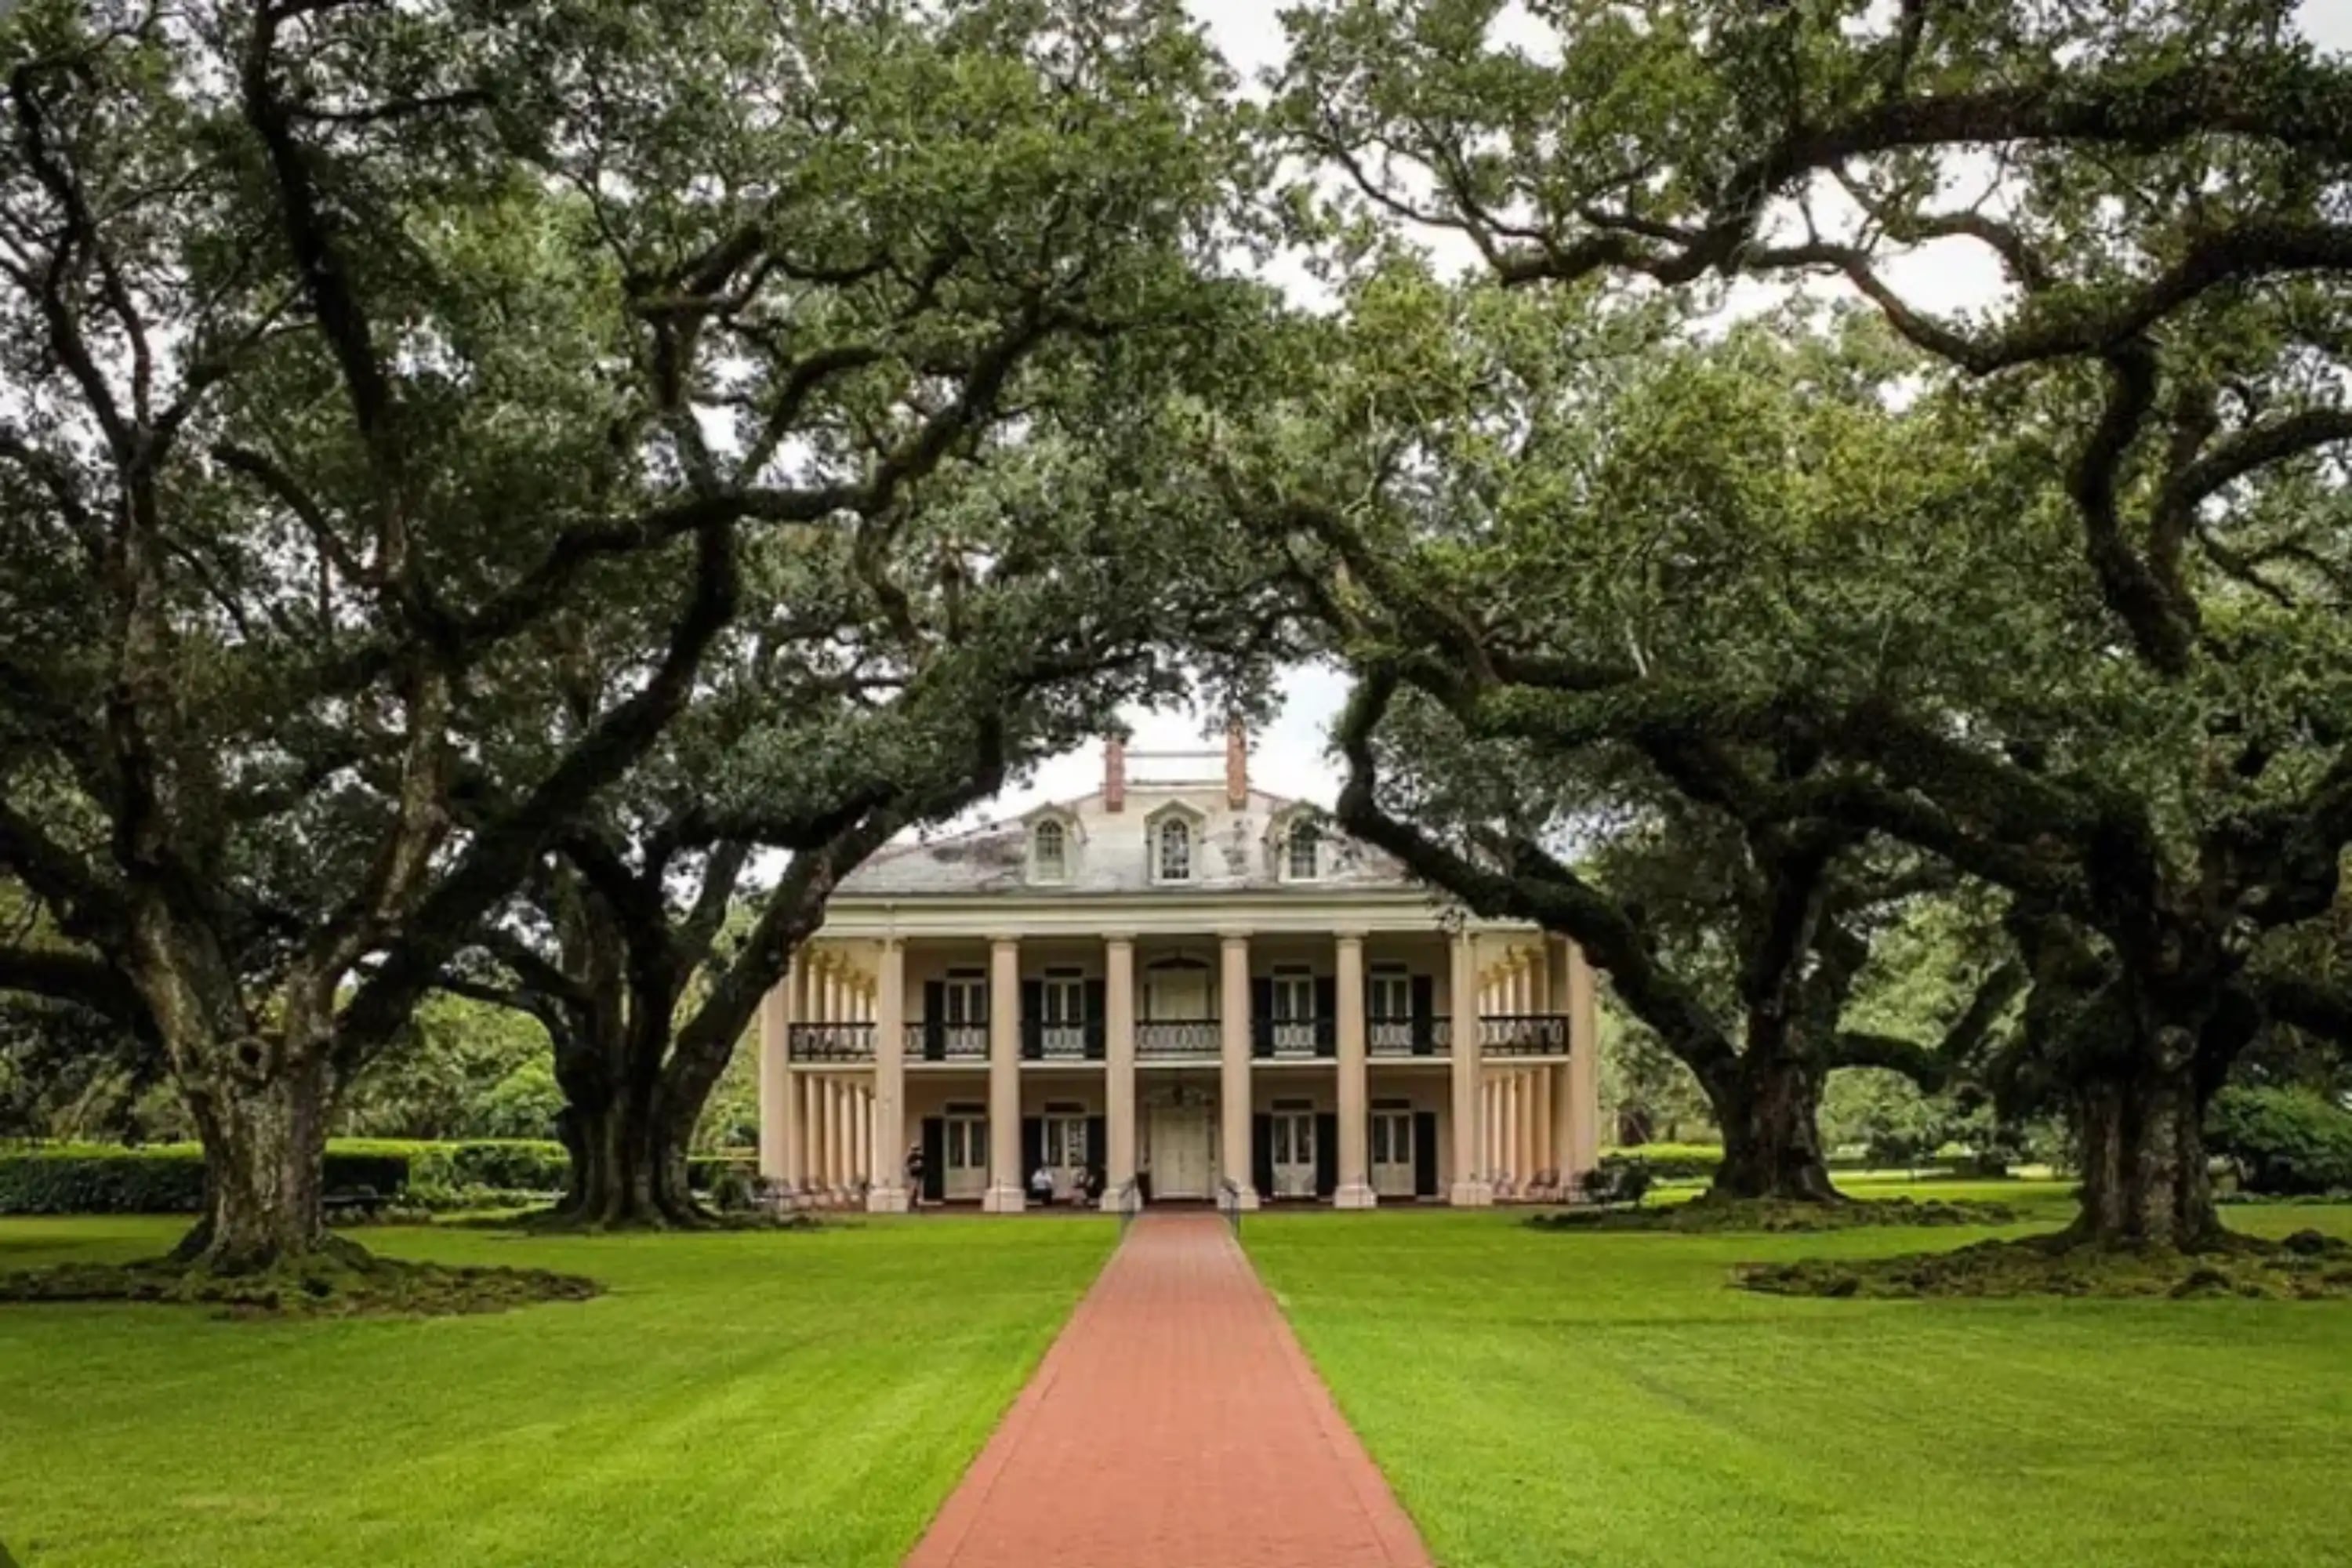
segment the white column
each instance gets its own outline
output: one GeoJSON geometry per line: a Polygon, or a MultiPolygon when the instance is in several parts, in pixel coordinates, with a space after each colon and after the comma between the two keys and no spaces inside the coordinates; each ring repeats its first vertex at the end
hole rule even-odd
{"type": "Polygon", "coordinates": [[[1537,1173],[1535,1073],[1523,1069],[1515,1075],[1514,1089],[1515,1124],[1514,1128],[1515,1175],[1520,1195],[1525,1196],[1537,1173]]]}
{"type": "Polygon", "coordinates": [[[1024,1208],[1025,1173],[1021,1170],[1021,1104],[1018,1010],[1020,998],[1019,945],[1014,938],[998,938],[992,940],[989,997],[989,1136],[991,1179],[982,1205],[987,1213],[1019,1213],[1024,1208]]]}
{"type": "Polygon", "coordinates": [[[1355,931],[1338,934],[1336,950],[1338,1179],[1333,1205],[1340,1210],[1375,1207],[1377,1199],[1370,1179],[1368,1151],[1368,1055],[1363,937],[1355,931]]]}
{"type": "Polygon", "coordinates": [[[1580,1175],[1596,1166],[1600,1151],[1599,1064],[1595,976],[1580,948],[1570,945],[1566,967],[1570,1053],[1566,1074],[1568,1109],[1563,1119],[1569,1169],[1580,1175]]]}
{"type": "Polygon", "coordinates": [[[761,1177],[771,1184],[786,1184],[790,1181],[791,1110],[791,1074],[788,1047],[793,973],[789,965],[783,978],[762,997],[759,1016],[758,1096],[759,1111],[759,1167],[761,1177]]]}
{"type": "Polygon", "coordinates": [[[868,1194],[868,1209],[874,1212],[906,1213],[912,1198],[905,1184],[905,952],[901,940],[892,937],[884,939],[879,955],[875,1010],[876,1024],[874,1135],[874,1184],[868,1194]]]}
{"type": "Polygon", "coordinates": [[[1534,1169],[1538,1175],[1550,1174],[1549,1185],[1556,1188],[1559,1179],[1558,1156],[1553,1138],[1552,1092],[1555,1068],[1548,1064],[1531,1073],[1531,1110],[1535,1148],[1533,1158],[1534,1169]]]}
{"type": "Polygon", "coordinates": [[[1252,1152],[1252,1022],[1250,1015],[1250,966],[1248,936],[1243,934],[1226,934],[1222,939],[1221,1069],[1220,1088],[1223,1175],[1238,1189],[1240,1206],[1247,1210],[1257,1206],[1259,1196],[1254,1190],[1252,1152]]]}
{"type": "Polygon", "coordinates": [[[823,1160],[819,1179],[819,1187],[827,1192],[836,1192],[841,1185],[842,1167],[840,1143],[843,1126],[840,1111],[837,1080],[828,1076],[819,1079],[823,1160]]]}
{"type": "Polygon", "coordinates": [[[854,1084],[851,1089],[853,1129],[853,1166],[851,1185],[854,1189],[862,1185],[869,1189],[874,1180],[872,1155],[873,1144],[873,1095],[869,1086],[854,1084]]]}
{"type": "Polygon", "coordinates": [[[1452,1180],[1448,1198],[1454,1206],[1485,1206],[1492,1203],[1492,1190],[1484,1174],[1484,1107],[1477,1000],[1480,989],[1475,938],[1466,928],[1454,938],[1449,990],[1451,1082],[1452,1180]]]}
{"type": "Polygon", "coordinates": [[[825,1186],[824,1147],[825,1129],[821,1095],[823,1080],[812,1073],[802,1073],[795,1083],[795,1097],[799,1111],[799,1128],[802,1137],[799,1168],[794,1184],[797,1191],[812,1194],[825,1186]]]}
{"type": "Polygon", "coordinates": [[[1106,1185],[1101,1203],[1106,1210],[1118,1207],[1120,1188],[1136,1174],[1136,1057],[1134,949],[1132,939],[1121,933],[1105,939],[1105,984],[1106,1131],[1108,1148],[1102,1152],[1106,1185]]]}

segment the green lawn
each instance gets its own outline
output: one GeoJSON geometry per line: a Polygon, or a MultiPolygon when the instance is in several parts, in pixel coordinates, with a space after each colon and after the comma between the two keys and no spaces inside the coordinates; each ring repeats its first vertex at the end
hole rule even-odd
{"type": "MultiPolygon", "coordinates": [[[[1937,1230],[1763,1237],[1532,1234],[1508,1214],[1383,1213],[1352,1224],[1318,1216],[1253,1218],[1244,1239],[1336,1394],[1446,1568],[1832,1564],[1896,1568],[2069,1564],[2272,1568],[2352,1561],[2352,1307],[2338,1303],[2041,1301],[1946,1303],[1790,1300],[1725,1289],[1726,1269],[1736,1261],[1954,1246],[1989,1233],[1937,1230]]],[[[2232,1223],[2272,1235],[2310,1225],[2352,1236],[2352,1208],[2232,1209],[2232,1223]]],[[[1874,1182],[1873,1192],[2015,1198],[2020,1187],[1943,1183],[1909,1190],[1874,1182]]]]}
{"type": "MultiPolygon", "coordinates": [[[[589,1274],[612,1287],[603,1300],[483,1318],[330,1322],[226,1322],[186,1309],[71,1306],[0,1309],[0,1543],[27,1568],[500,1565],[821,1565],[895,1564],[919,1534],[1107,1256],[1116,1231],[1108,1219],[1005,1225],[970,1219],[867,1225],[812,1235],[531,1240],[452,1229],[370,1231],[364,1238],[383,1251],[456,1262],[526,1262],[589,1274]]],[[[0,1266],[152,1253],[178,1232],[168,1221],[96,1219],[0,1221],[0,1266]]]]}

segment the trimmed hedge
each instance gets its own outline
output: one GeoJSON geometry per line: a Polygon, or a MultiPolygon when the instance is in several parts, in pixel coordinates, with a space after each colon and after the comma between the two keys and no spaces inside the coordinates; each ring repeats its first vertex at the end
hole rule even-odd
{"type": "Polygon", "coordinates": [[[2234,1163],[2246,1190],[2270,1195],[2312,1194],[2352,1188],[2352,1114],[2319,1095],[2304,1089],[2233,1088],[2222,1089],[2209,1109],[2206,1130],[2209,1151],[2234,1163]]]}
{"type": "Polygon", "coordinates": [[[1723,1158],[1723,1150],[1717,1145],[1660,1142],[1615,1149],[1601,1155],[1600,1167],[1606,1172],[1638,1163],[1646,1167],[1652,1178],[1660,1181],[1703,1181],[1711,1179],[1723,1158]]]}
{"type": "MultiPolygon", "coordinates": [[[[570,1164],[562,1144],[551,1141],[488,1140],[441,1142],[417,1141],[340,1139],[330,1141],[324,1181],[329,1194],[368,1190],[386,1198],[426,1208],[475,1206],[482,1201],[517,1202],[563,1190],[570,1164]]],[[[0,1214],[194,1213],[203,1207],[203,1158],[198,1145],[187,1143],[130,1148],[103,1145],[47,1145],[0,1150],[0,1214]]],[[[690,1157],[688,1183],[697,1192],[709,1192],[723,1178],[748,1182],[756,1175],[756,1158],[747,1152],[690,1157]]]]}

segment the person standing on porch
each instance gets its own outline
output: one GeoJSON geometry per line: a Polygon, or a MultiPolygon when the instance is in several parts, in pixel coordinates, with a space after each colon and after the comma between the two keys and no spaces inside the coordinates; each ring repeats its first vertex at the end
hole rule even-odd
{"type": "Polygon", "coordinates": [[[916,1142],[908,1147],[905,1159],[905,1178],[909,1207],[918,1209],[922,1202],[924,1190],[923,1180],[925,1170],[925,1151],[921,1142],[916,1142]]]}

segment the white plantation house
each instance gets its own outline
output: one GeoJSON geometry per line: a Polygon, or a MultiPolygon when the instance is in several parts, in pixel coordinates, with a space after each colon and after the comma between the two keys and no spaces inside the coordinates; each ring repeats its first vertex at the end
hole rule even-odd
{"type": "Polygon", "coordinates": [[[767,998],[759,1032],[762,1174],[800,1198],[901,1211],[916,1199],[1020,1211],[1041,1166],[1067,1202],[1097,1177],[1110,1205],[1131,1179],[1146,1201],[1485,1205],[1498,1196],[1553,1194],[1594,1163],[1598,1136],[1593,975],[1574,945],[1531,927],[1469,919],[1380,853],[1338,835],[1313,807],[1252,789],[1240,732],[1216,753],[1136,753],[1133,762],[1192,763],[1192,776],[1130,784],[1125,746],[1108,742],[1100,791],[1003,824],[885,851],[844,882],[786,981],[767,998]],[[920,1148],[920,1192],[908,1192],[908,1152],[920,1148]]]}

